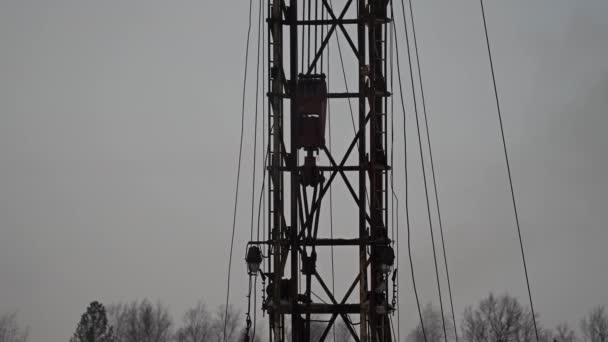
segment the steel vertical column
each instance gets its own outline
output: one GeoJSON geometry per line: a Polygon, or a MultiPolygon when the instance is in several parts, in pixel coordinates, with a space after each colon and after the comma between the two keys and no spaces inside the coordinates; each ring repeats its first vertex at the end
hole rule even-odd
{"type": "MultiPolygon", "coordinates": [[[[359,196],[360,200],[359,211],[359,239],[367,239],[367,229],[365,199],[367,196],[366,186],[367,178],[365,167],[361,167],[367,165],[366,144],[366,125],[365,121],[366,113],[366,74],[365,70],[367,69],[365,53],[366,49],[366,39],[365,35],[366,25],[363,19],[366,8],[366,0],[358,0],[357,9],[357,16],[359,20],[357,25],[358,55],[358,90],[359,94],[358,101],[358,123],[360,134],[358,143],[359,155],[359,163],[361,168],[359,172],[359,196]]],[[[359,287],[360,293],[360,303],[366,303],[368,300],[367,271],[367,246],[362,245],[359,247],[360,281],[359,287]]],[[[368,308],[361,304],[360,313],[360,336],[361,342],[368,342],[368,308]]]]}
{"type": "MultiPolygon", "coordinates": [[[[269,139],[270,146],[269,189],[269,220],[271,224],[269,240],[272,241],[272,252],[268,270],[272,270],[272,280],[274,284],[279,284],[283,274],[283,270],[281,257],[284,248],[280,243],[283,234],[283,176],[280,170],[282,163],[282,148],[283,112],[283,100],[281,96],[274,96],[270,98],[269,139]]],[[[283,75],[281,71],[283,67],[283,41],[282,26],[280,22],[282,18],[281,5],[282,0],[268,0],[272,20],[269,24],[269,55],[272,59],[269,63],[270,88],[275,95],[284,93],[283,84],[283,75]]],[[[277,309],[269,313],[271,329],[270,340],[276,342],[281,342],[284,328],[281,316],[277,309]]],[[[276,304],[280,299],[280,290],[278,286],[274,286],[273,292],[269,295],[276,304]]]]}
{"type": "MultiPolygon", "coordinates": [[[[386,23],[388,0],[368,0],[368,29],[369,45],[368,49],[369,67],[369,101],[371,117],[370,126],[370,195],[371,237],[373,241],[384,244],[388,244],[388,236],[385,221],[385,213],[386,209],[385,196],[387,157],[384,143],[385,131],[384,123],[386,115],[383,108],[384,100],[378,94],[386,91],[385,75],[383,75],[386,59],[384,46],[385,40],[383,27],[386,23]]],[[[372,260],[370,271],[370,312],[371,342],[385,342],[391,340],[390,328],[388,320],[388,307],[386,292],[378,293],[377,290],[384,280],[385,275],[382,271],[380,265],[381,261],[377,257],[372,260]]],[[[371,247],[372,256],[380,256],[380,244],[376,244],[371,247]]]]}
{"type": "Polygon", "coordinates": [[[298,202],[300,186],[297,167],[299,162],[297,146],[294,139],[296,126],[293,118],[293,114],[296,110],[296,91],[298,72],[298,28],[297,24],[298,8],[298,0],[291,0],[290,2],[288,22],[289,26],[290,42],[290,80],[289,84],[290,102],[290,137],[291,141],[290,146],[290,152],[288,160],[288,168],[290,171],[290,213],[291,217],[289,231],[290,239],[291,267],[290,290],[290,303],[292,307],[291,318],[291,323],[292,335],[291,342],[300,342],[302,336],[298,306],[298,278],[299,274],[298,265],[298,260],[299,254],[298,243],[299,223],[298,225],[299,213],[298,202]]]}

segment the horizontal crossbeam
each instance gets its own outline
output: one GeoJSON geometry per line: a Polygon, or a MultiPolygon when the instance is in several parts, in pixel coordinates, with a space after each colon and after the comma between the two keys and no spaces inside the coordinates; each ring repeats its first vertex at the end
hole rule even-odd
{"type": "MultiPolygon", "coordinates": [[[[304,25],[308,26],[310,25],[314,26],[327,25],[327,26],[332,25],[356,24],[357,24],[363,21],[360,19],[326,19],[320,20],[300,20],[296,21],[296,25],[304,25]]],[[[288,20],[278,20],[282,25],[289,25],[292,23],[288,20]]],[[[277,20],[271,19],[265,20],[269,23],[277,22],[277,20]]]]}
{"type": "MultiPolygon", "coordinates": [[[[338,315],[343,314],[356,314],[360,313],[362,306],[361,304],[323,304],[319,303],[305,304],[297,304],[295,307],[290,304],[286,303],[281,303],[274,309],[277,309],[279,313],[284,314],[298,313],[303,314],[334,314],[338,315]]],[[[365,310],[367,304],[363,304],[363,307],[365,310]]]]}
{"type": "MultiPolygon", "coordinates": [[[[328,93],[328,98],[358,98],[362,95],[359,93],[351,92],[335,92],[333,93],[328,93]]],[[[283,93],[279,93],[267,92],[267,96],[271,98],[276,97],[287,99],[291,98],[290,94],[283,93]]],[[[384,91],[376,91],[376,97],[391,97],[392,93],[384,91]]],[[[368,94],[362,94],[365,96],[368,94]]]]}
{"type": "MultiPolygon", "coordinates": [[[[389,239],[379,239],[375,240],[367,239],[360,239],[356,238],[352,239],[332,239],[320,238],[316,239],[308,238],[304,238],[298,240],[296,244],[299,246],[352,246],[369,245],[367,246],[376,245],[386,245],[392,241],[389,239]]],[[[291,245],[291,240],[286,239],[278,240],[266,241],[252,241],[248,244],[257,245],[277,245],[275,244],[284,245],[291,245]]]]}

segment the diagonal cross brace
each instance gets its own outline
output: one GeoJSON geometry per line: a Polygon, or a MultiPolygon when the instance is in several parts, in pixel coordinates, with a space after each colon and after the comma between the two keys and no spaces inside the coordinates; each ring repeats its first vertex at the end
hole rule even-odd
{"type": "MultiPolygon", "coordinates": [[[[355,288],[357,284],[360,280],[362,275],[362,272],[366,272],[367,268],[371,262],[371,258],[366,261],[363,271],[361,270],[347,291],[342,300],[339,304],[344,304],[348,299],[352,293],[355,288]]],[[[333,314],[326,328],[321,337],[320,341],[324,341],[325,338],[328,334],[337,317],[337,314],[333,314]]],[[[316,276],[322,286],[334,304],[337,304],[334,297],[331,294],[331,293],[320,277],[317,272],[316,276]]],[[[345,317],[341,317],[344,319],[346,325],[354,338],[358,341],[358,337],[352,328],[351,324],[350,324],[345,317]]]]}
{"type": "MultiPolygon", "coordinates": [[[[322,54],[337,26],[343,27],[342,25],[338,25],[338,23],[334,23],[331,27],[323,41],[319,49],[316,53],[314,58],[308,68],[307,74],[311,73],[322,54]]],[[[353,0],[348,0],[338,19],[336,20],[342,20],[353,0]]],[[[351,47],[353,47],[356,55],[358,56],[359,54],[353,44],[351,47]]],[[[345,35],[349,36],[345,29],[344,28],[345,35]]],[[[328,12],[334,14],[331,11],[331,7],[328,12]]],[[[352,43],[352,40],[349,40],[349,43],[352,43]]],[[[335,18],[335,15],[332,16],[335,18]]]]}
{"type": "MultiPolygon", "coordinates": [[[[340,28],[348,42],[355,55],[358,56],[358,50],[344,26],[341,22],[341,20],[338,20],[333,12],[333,11],[331,7],[327,2],[327,0],[322,0],[323,4],[326,9],[328,13],[332,18],[333,20],[337,21],[340,28]]],[[[361,20],[358,17],[357,20],[361,20]]]]}
{"type": "MultiPolygon", "coordinates": [[[[319,207],[319,202],[323,197],[328,190],[335,177],[338,173],[338,171],[333,171],[329,179],[326,184],[322,189],[318,197],[319,200],[315,202],[312,206],[309,214],[306,220],[305,226],[311,223],[312,216],[319,207]]],[[[359,129],[359,130],[353,139],[351,143],[339,165],[340,168],[344,166],[354,147],[357,143],[358,139],[365,129],[365,125],[359,129]]],[[[364,125],[370,120],[371,114],[372,113],[368,113],[365,118],[364,125]]],[[[301,231],[299,238],[302,238],[303,236],[301,231]]]]}
{"type": "MultiPolygon", "coordinates": [[[[333,167],[335,167],[340,174],[344,181],[355,202],[360,206],[366,204],[361,202],[355,191],[343,170],[337,165],[330,152],[326,147],[322,147],[333,167]]],[[[366,219],[371,225],[371,219],[367,213],[366,211],[365,216],[366,214],[366,219]]]]}

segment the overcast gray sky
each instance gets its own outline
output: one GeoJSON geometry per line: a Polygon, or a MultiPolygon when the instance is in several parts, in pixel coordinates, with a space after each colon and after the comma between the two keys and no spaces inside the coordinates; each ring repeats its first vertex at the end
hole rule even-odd
{"type": "MultiPolygon", "coordinates": [[[[0,313],[18,310],[21,323],[30,325],[32,341],[66,341],[88,303],[96,298],[106,303],[143,298],[159,299],[169,305],[176,318],[199,298],[219,306],[225,293],[225,268],[231,222],[240,112],[240,95],[247,13],[247,1],[160,1],[0,0],[0,313]]],[[[600,303],[608,305],[607,229],[608,171],[608,112],[608,2],[600,0],[487,1],[487,13],[505,125],[536,308],[545,327],[567,320],[573,327],[587,310],[600,303]]],[[[525,301],[526,294],[509,196],[483,36],[478,1],[414,0],[417,28],[454,296],[457,314],[490,291],[512,293],[525,301]]],[[[423,303],[437,299],[419,169],[412,165],[413,249],[423,303]]],[[[244,305],[244,270],[241,264],[243,242],[248,236],[248,195],[252,179],[247,175],[240,209],[232,303],[244,305]]],[[[402,326],[407,329],[417,323],[410,280],[402,270],[402,326]]],[[[337,105],[334,129],[345,134],[351,129],[344,106],[337,105]]],[[[344,271],[337,278],[347,282],[351,260],[344,256],[337,258],[344,271]]],[[[338,203],[337,218],[348,222],[349,206],[338,203]]],[[[407,263],[403,242],[400,262],[407,263]]],[[[337,231],[349,231],[346,224],[337,231]]]]}

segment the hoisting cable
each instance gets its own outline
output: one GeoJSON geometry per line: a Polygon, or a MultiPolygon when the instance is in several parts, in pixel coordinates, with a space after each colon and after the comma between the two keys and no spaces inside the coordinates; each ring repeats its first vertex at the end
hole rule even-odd
{"type": "Polygon", "coordinates": [[[234,241],[237,215],[239,187],[240,183],[240,175],[242,156],[243,141],[246,92],[247,76],[250,36],[251,28],[252,0],[250,0],[249,5],[248,27],[247,32],[245,55],[245,62],[243,80],[241,119],[240,139],[239,148],[237,171],[235,195],[232,228],[229,258],[228,264],[227,285],[223,333],[223,342],[226,342],[226,333],[227,327],[230,291],[231,277],[231,269],[233,253],[234,241]]]}
{"type": "MultiPolygon", "coordinates": [[[[414,265],[412,256],[411,245],[411,236],[409,214],[409,195],[408,197],[409,189],[408,177],[407,158],[407,147],[405,115],[406,111],[405,107],[404,94],[402,82],[400,65],[398,37],[396,29],[395,20],[391,23],[395,39],[395,53],[397,69],[397,76],[399,88],[401,106],[402,108],[403,129],[404,149],[404,170],[405,192],[405,205],[406,223],[407,237],[408,241],[407,245],[409,260],[411,274],[413,289],[416,301],[418,314],[423,335],[425,342],[428,342],[423,320],[419,297],[415,279],[414,265]]],[[[390,2],[391,8],[391,12],[394,13],[393,1],[390,2]]]]}
{"type": "MultiPolygon", "coordinates": [[[[251,224],[250,241],[253,240],[255,201],[255,192],[257,149],[257,139],[258,117],[259,102],[260,78],[260,56],[262,33],[262,18],[263,14],[262,9],[262,3],[260,0],[258,8],[258,26],[257,49],[256,58],[257,56],[256,82],[255,80],[256,87],[255,98],[254,125],[253,161],[252,168],[252,181],[251,204],[251,224]]],[[[258,273],[250,277],[249,298],[251,295],[251,279],[253,276],[253,294],[254,298],[253,311],[253,327],[252,340],[255,339],[257,320],[257,285],[258,273]]],[[[257,233],[257,240],[259,241],[260,230],[259,221],[259,216],[258,214],[257,233]]],[[[263,172],[262,176],[264,180],[265,175],[263,172]]],[[[263,184],[261,189],[263,192],[263,184]]],[[[250,316],[249,312],[246,316],[250,316]]]]}
{"type": "MultiPolygon", "coordinates": [[[[321,19],[322,21],[325,20],[325,7],[322,3],[321,8],[321,19]]],[[[321,25],[321,40],[323,40],[325,36],[325,25],[321,25]]],[[[324,72],[324,58],[321,58],[320,60],[321,64],[320,69],[322,75],[324,72]]],[[[327,48],[329,45],[326,47],[327,48]]]]}
{"type": "Polygon", "coordinates": [[[254,122],[253,129],[254,133],[253,138],[253,150],[252,173],[252,189],[251,196],[250,237],[250,241],[254,241],[254,223],[255,201],[255,190],[257,151],[257,138],[258,118],[259,96],[259,84],[260,62],[261,26],[262,20],[261,1],[259,6],[258,25],[257,50],[256,57],[257,55],[256,84],[254,114],[254,122]]]}
{"type": "MultiPolygon", "coordinates": [[[[336,40],[338,51],[340,61],[342,72],[345,88],[345,90],[348,94],[349,90],[344,63],[341,47],[339,36],[337,31],[335,34],[336,36],[336,40]]],[[[347,100],[349,108],[351,119],[353,130],[356,134],[356,128],[354,118],[354,112],[352,107],[352,103],[350,98],[347,99],[347,100]]],[[[333,9],[333,5],[332,0],[329,1],[330,5],[333,9]]],[[[358,146],[358,141],[357,143],[357,148],[358,146]]]]}
{"type": "Polygon", "coordinates": [[[407,53],[409,64],[410,78],[412,91],[414,111],[416,122],[418,140],[419,150],[425,195],[431,240],[437,285],[443,331],[445,340],[447,341],[447,331],[445,323],[445,319],[439,274],[436,250],[430,205],[426,175],[426,171],[423,152],[419,119],[416,96],[414,77],[408,31],[407,26],[407,22],[405,12],[405,6],[402,0],[401,3],[404,25],[406,39],[407,53]]]}
{"type": "MultiPolygon", "coordinates": [[[[263,95],[265,99],[262,103],[262,143],[263,153],[268,153],[269,147],[266,146],[266,104],[267,98],[263,95]]],[[[264,186],[266,174],[266,155],[265,155],[264,160],[261,166],[263,175],[261,191],[262,193],[261,200],[261,208],[262,212],[266,213],[266,190],[264,186]]],[[[266,71],[266,49],[262,49],[262,76],[265,80],[267,76],[266,71]]],[[[266,215],[262,215],[262,236],[266,238],[266,215]]],[[[267,46],[266,38],[269,32],[264,29],[262,39],[262,46],[267,46]]],[[[262,302],[265,302],[265,280],[263,276],[262,281],[262,302]]],[[[262,85],[262,94],[266,94],[266,84],[263,80],[262,85]]],[[[266,244],[261,248],[265,256],[267,252],[268,246],[266,244]]],[[[265,18],[267,14],[266,7],[264,7],[262,17],[265,18]]],[[[258,242],[260,239],[258,228],[258,242]]],[[[262,311],[262,315],[264,318],[264,311],[262,311]]],[[[268,26],[264,25],[262,26],[265,28],[268,26]]],[[[261,210],[259,206],[257,210],[261,210]]]]}
{"type": "MultiPolygon", "coordinates": [[[[314,36],[315,34],[314,41],[314,47],[315,55],[317,50],[318,36],[318,25],[315,25],[314,30],[314,36]]],[[[315,21],[319,20],[318,19],[318,0],[315,0],[315,21]]],[[[315,63],[314,72],[317,73],[317,63],[315,63]]]]}
{"type": "MultiPolygon", "coordinates": [[[[264,193],[265,195],[264,189],[266,177],[264,176],[262,179],[262,186],[260,190],[260,193],[258,205],[257,226],[258,236],[257,241],[260,241],[260,219],[264,217],[261,214],[261,209],[263,205],[264,201],[264,193]]],[[[254,328],[252,337],[252,341],[255,337],[257,317],[255,309],[256,311],[256,306],[257,302],[254,298],[254,328]]],[[[269,153],[270,146],[268,145],[265,153],[263,165],[266,165],[269,153]]],[[[254,292],[258,292],[255,286],[254,287],[254,292]]],[[[264,293],[264,288],[262,288],[262,293],[264,293]]]]}
{"type": "MultiPolygon", "coordinates": [[[[390,172],[391,200],[391,219],[392,233],[396,235],[396,241],[395,245],[396,255],[396,263],[395,272],[397,276],[393,275],[393,287],[397,289],[393,291],[393,305],[396,309],[397,313],[397,341],[401,341],[400,334],[400,312],[399,308],[400,304],[399,299],[400,274],[398,273],[400,256],[399,241],[399,200],[394,188],[394,172],[390,172]],[[395,286],[395,279],[397,283],[395,286]]],[[[392,29],[389,29],[389,49],[390,53],[389,57],[390,73],[390,89],[394,94],[394,51],[395,37],[392,29]]],[[[390,159],[390,165],[394,166],[394,97],[391,95],[390,100],[391,136],[390,159]]],[[[391,17],[394,17],[394,13],[391,13],[391,17]]]]}
{"type": "Polygon", "coordinates": [[[412,0],[408,0],[409,4],[411,20],[413,40],[414,44],[419,84],[420,88],[423,113],[425,121],[426,134],[427,138],[427,143],[429,151],[429,158],[435,199],[438,217],[438,221],[442,246],[448,291],[454,329],[455,342],[458,342],[458,338],[451,286],[450,275],[448,265],[443,228],[436,178],[431,143],[430,133],[423,85],[417,40],[412,0]]]}
{"type": "MultiPolygon", "coordinates": [[[[300,57],[301,65],[301,69],[302,71],[306,69],[305,64],[305,32],[304,27],[300,25],[301,33],[301,59],[300,57]]],[[[302,21],[306,20],[305,13],[305,6],[302,6],[302,21]]]]}
{"type": "MultiPolygon", "coordinates": [[[[260,241],[260,219],[262,218],[263,221],[265,221],[264,216],[261,215],[261,210],[264,205],[265,191],[265,186],[266,176],[265,172],[262,181],[258,205],[257,224],[257,241],[260,241]]],[[[270,147],[270,145],[267,145],[264,157],[263,165],[266,165],[268,158],[270,147]]],[[[256,303],[257,303],[254,299],[254,323],[255,325],[257,317],[255,311],[256,303]]],[[[254,325],[254,330],[252,340],[255,338],[255,330],[256,326],[254,325]]],[[[264,294],[264,288],[262,288],[262,294],[264,294]]],[[[262,282],[264,282],[264,277],[262,277],[262,282]]],[[[264,222],[261,224],[263,225],[266,223],[264,222]]],[[[256,291],[258,290],[254,290],[254,292],[256,291]]],[[[265,226],[264,229],[265,231],[265,226]]]]}
{"type": "Polygon", "coordinates": [[[394,341],[400,341],[398,336],[397,339],[395,335],[394,323],[391,316],[389,316],[389,323],[390,329],[392,333],[393,342],[394,341]]]}
{"type": "Polygon", "coordinates": [[[497,85],[494,68],[488,31],[483,0],[480,0],[480,4],[483,23],[487,49],[492,82],[496,105],[503,148],[511,196],[515,220],[520,247],[526,283],[535,332],[537,342],[539,342],[539,335],[537,326],[530,285],[523,241],[517,208],[513,183],[510,166],[504,129],[497,85]]]}
{"type": "MultiPolygon", "coordinates": [[[[244,335],[248,340],[249,336],[249,332],[251,328],[252,324],[251,319],[251,296],[252,280],[252,276],[249,276],[249,281],[248,279],[249,285],[249,292],[247,296],[246,295],[247,301],[246,324],[244,335]]],[[[227,317],[224,318],[227,319],[227,317]]]]}
{"type": "MultiPolygon", "coordinates": [[[[311,62],[310,58],[311,54],[311,25],[306,25],[308,29],[307,35],[308,39],[307,46],[307,65],[310,66],[310,62],[311,62]]],[[[307,20],[310,21],[312,17],[311,16],[311,9],[312,1],[310,0],[308,2],[308,16],[307,20]]],[[[304,71],[304,70],[305,69],[301,70],[304,71]]]]}

